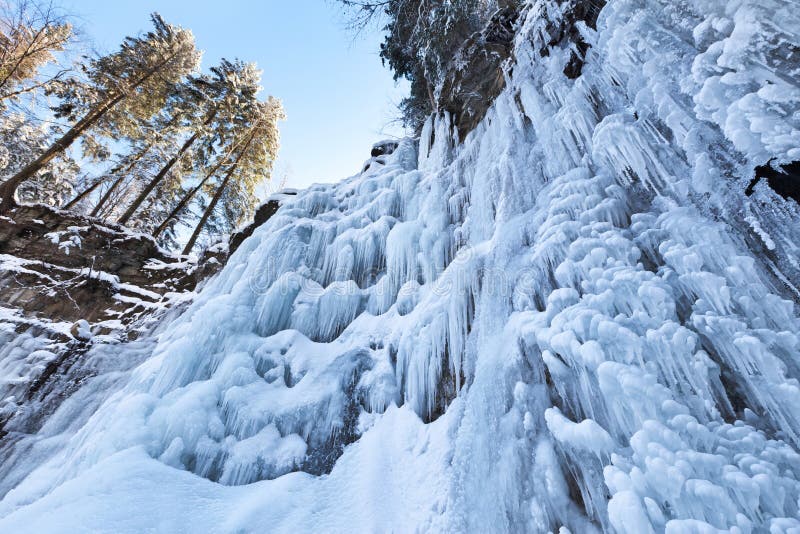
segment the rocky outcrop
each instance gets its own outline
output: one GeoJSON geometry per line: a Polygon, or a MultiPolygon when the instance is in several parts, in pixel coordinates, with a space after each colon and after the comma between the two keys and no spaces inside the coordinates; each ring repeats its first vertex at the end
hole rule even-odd
{"type": "Polygon", "coordinates": [[[792,199],[796,202],[800,203],[800,161],[793,162],[781,165],[775,164],[771,161],[764,165],[756,167],[754,177],[745,191],[746,196],[750,196],[755,192],[755,187],[760,181],[765,180],[768,186],[779,195],[785,199],[792,199]]]}
{"type": "Polygon", "coordinates": [[[511,57],[515,32],[514,28],[519,15],[517,7],[510,6],[500,10],[494,14],[485,28],[467,41],[455,58],[439,93],[437,108],[450,114],[458,131],[461,141],[482,120],[492,103],[505,87],[504,63],[511,57]]]}
{"type": "Polygon", "coordinates": [[[384,140],[374,144],[371,150],[371,157],[374,158],[381,156],[392,155],[397,148],[400,142],[393,140],[384,140]]]}
{"type": "Polygon", "coordinates": [[[364,173],[370,170],[373,166],[380,167],[384,166],[386,164],[388,156],[392,155],[398,147],[399,143],[393,140],[384,140],[374,144],[371,150],[370,157],[363,165],[361,172],[364,173]]]}
{"type": "Polygon", "coordinates": [[[258,208],[255,213],[253,222],[231,235],[228,244],[228,254],[231,255],[236,251],[246,238],[250,237],[256,229],[269,220],[277,211],[286,196],[293,196],[297,194],[295,190],[287,189],[275,195],[274,195],[258,208]]]}
{"type": "Polygon", "coordinates": [[[569,50],[569,60],[563,69],[564,75],[571,79],[576,79],[581,75],[587,52],[591,48],[581,31],[582,26],[595,30],[600,12],[607,1],[603,0],[594,0],[588,1],[570,0],[561,7],[562,17],[548,17],[548,22],[545,29],[550,38],[546,46],[540,50],[541,57],[548,57],[552,47],[561,47],[569,50]]]}
{"type": "MultiPolygon", "coordinates": [[[[521,12],[519,3],[510,0],[498,3],[502,6],[491,18],[484,29],[468,39],[454,58],[436,99],[436,107],[439,112],[449,112],[462,142],[484,117],[488,109],[506,86],[505,65],[512,59],[514,41],[521,12]]],[[[543,18],[549,21],[544,30],[549,37],[545,45],[539,52],[542,57],[548,57],[554,47],[568,50],[568,60],[562,70],[565,76],[573,80],[581,75],[586,56],[590,47],[581,30],[583,27],[595,29],[599,14],[606,2],[602,0],[581,1],[568,0],[559,4],[559,16],[549,15],[543,18]]]]}
{"type": "Polygon", "coordinates": [[[208,276],[224,263],[225,257],[208,257],[199,262],[173,256],[161,249],[149,236],[133,233],[128,229],[76,214],[37,205],[17,207],[8,217],[0,217],[0,306],[14,310],[28,319],[35,318],[55,323],[87,321],[95,333],[124,330],[152,313],[169,306],[193,290],[203,276],[208,276]]]}

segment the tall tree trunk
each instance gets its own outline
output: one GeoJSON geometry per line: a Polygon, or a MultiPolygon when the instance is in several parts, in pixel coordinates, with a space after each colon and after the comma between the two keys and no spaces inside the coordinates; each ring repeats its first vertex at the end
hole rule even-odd
{"type": "Polygon", "coordinates": [[[109,188],[100,199],[92,211],[90,216],[98,216],[102,209],[107,203],[127,175],[133,168],[149,151],[152,148],[153,144],[149,144],[145,146],[127,166],[124,170],[120,170],[119,166],[111,171],[110,175],[118,175],[109,188]]]}
{"type": "Polygon", "coordinates": [[[168,226],[171,220],[177,217],[180,212],[184,209],[193,197],[203,186],[219,169],[224,164],[224,159],[221,159],[219,163],[208,173],[204,177],[199,184],[187,193],[165,219],[152,233],[152,237],[157,238],[168,226]]]}
{"type": "Polygon", "coordinates": [[[233,174],[237,168],[241,160],[246,153],[255,135],[257,129],[257,125],[252,131],[246,145],[239,153],[229,169],[206,210],[197,225],[187,244],[182,252],[183,255],[188,255],[194,246],[201,232],[214,210],[229,182],[233,174]]]}
{"type": "Polygon", "coordinates": [[[97,180],[90,186],[71,200],[66,204],[61,208],[65,210],[70,210],[77,204],[98,188],[104,181],[102,178],[97,180]]]}
{"type": "Polygon", "coordinates": [[[187,150],[192,146],[199,136],[199,132],[195,132],[191,137],[186,140],[177,153],[176,153],[147,185],[141,192],[121,217],[119,218],[118,223],[125,225],[135,213],[144,201],[180,159],[187,150]]]}
{"type": "Polygon", "coordinates": [[[188,255],[194,247],[195,244],[204,226],[205,226],[219,201],[236,167],[235,163],[228,172],[202,216],[193,233],[182,252],[183,255],[188,255]]]}
{"type": "Polygon", "coordinates": [[[14,196],[20,184],[31,177],[45,166],[57,156],[68,148],[89,128],[95,124],[118,103],[127,98],[129,92],[139,87],[156,73],[175,57],[177,53],[173,53],[157,65],[148,70],[137,80],[127,88],[90,111],[74,125],[60,138],[53,143],[43,154],[0,185],[0,214],[6,213],[17,205],[14,196]]]}
{"type": "MultiPolygon", "coordinates": [[[[90,186],[66,204],[63,209],[68,210],[72,208],[86,197],[93,192],[105,182],[105,177],[104,177],[97,180],[90,186]]],[[[133,162],[128,165],[123,172],[123,165],[118,165],[111,169],[107,176],[109,177],[116,176],[121,172],[125,175],[149,148],[149,146],[137,155],[133,162]]],[[[112,185],[109,191],[113,191],[120,182],[119,176],[112,185]]],[[[90,215],[95,216],[98,209],[96,206],[90,215]]]]}
{"type": "MultiPolygon", "coordinates": [[[[180,212],[184,209],[194,196],[204,185],[211,177],[215,175],[228,159],[231,152],[220,158],[219,162],[213,167],[193,189],[188,192],[160,225],[152,232],[152,236],[156,238],[166,229],[172,219],[176,218],[180,212]]],[[[244,152],[248,149],[255,134],[255,130],[252,131],[243,149],[244,152]]],[[[235,165],[241,160],[241,154],[236,160],[235,165]]]]}
{"type": "Polygon", "coordinates": [[[124,174],[119,174],[108,189],[104,193],[90,214],[93,217],[98,217],[102,209],[107,203],[113,194],[122,182],[123,182],[126,175],[124,174]]]}
{"type": "Polygon", "coordinates": [[[240,162],[246,153],[257,131],[258,125],[256,124],[253,128],[246,144],[239,153],[229,169],[206,210],[197,225],[193,233],[182,252],[183,255],[188,255],[194,246],[203,228],[209,219],[240,162]]]}
{"type": "MultiPolygon", "coordinates": [[[[135,213],[144,201],[164,178],[176,163],[180,160],[183,155],[196,141],[199,137],[201,131],[195,131],[190,138],[186,140],[179,150],[148,184],[118,221],[119,224],[125,225],[135,213]]],[[[208,126],[213,121],[218,111],[214,109],[203,123],[203,127],[208,126]]]]}
{"type": "Polygon", "coordinates": [[[0,185],[0,213],[5,213],[17,205],[13,195],[20,184],[31,177],[49,163],[57,156],[71,146],[88,128],[92,126],[119,102],[125,98],[125,94],[121,94],[109,100],[98,108],[89,112],[85,117],[80,120],[61,137],[57,140],[39,157],[0,185]]]}

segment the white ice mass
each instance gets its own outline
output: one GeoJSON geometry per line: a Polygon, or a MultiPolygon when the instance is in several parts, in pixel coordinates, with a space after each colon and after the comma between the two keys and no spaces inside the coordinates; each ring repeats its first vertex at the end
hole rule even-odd
{"type": "MultiPolygon", "coordinates": [[[[573,80],[562,73],[572,51],[554,46],[542,55],[569,2],[530,0],[522,14],[504,89],[477,128],[459,143],[447,114],[428,121],[419,141],[403,140],[393,154],[337,185],[317,185],[286,199],[277,213],[242,245],[184,313],[141,340],[125,344],[96,344],[80,361],[96,370],[34,434],[7,434],[0,463],[0,532],[536,532],[701,533],[800,532],[800,291],[800,209],[759,183],[753,196],[743,195],[756,165],[800,160],[800,7],[796,0],[610,0],[602,10],[595,30],[582,23],[579,29],[590,48],[581,75],[573,80]]],[[[35,340],[0,328],[1,399],[36,361],[35,340]]]]}

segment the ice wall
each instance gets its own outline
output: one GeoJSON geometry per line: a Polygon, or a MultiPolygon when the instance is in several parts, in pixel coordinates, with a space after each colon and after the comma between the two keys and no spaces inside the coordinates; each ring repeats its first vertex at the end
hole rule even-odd
{"type": "MultiPolygon", "coordinates": [[[[582,38],[591,45],[580,78],[564,76],[574,43],[555,39],[569,22],[567,2],[530,1],[521,19],[506,88],[476,130],[460,145],[447,116],[428,121],[418,145],[406,139],[383,164],[373,160],[365,172],[333,186],[314,186],[285,204],[245,242],[187,312],[161,332],[151,356],[124,378],[88,383],[80,395],[105,399],[96,411],[68,401],[38,435],[18,437],[17,453],[1,484],[0,531],[48,529],[265,531],[648,532],[787,532],[799,528],[800,468],[800,351],[798,309],[800,218],[797,205],[760,184],[751,198],[742,194],[755,167],[774,157],[783,162],[800,159],[800,12],[791,1],[613,0],[602,9],[596,31],[581,23],[582,38]]],[[[95,349],[125,355],[126,345],[95,349]]]]}

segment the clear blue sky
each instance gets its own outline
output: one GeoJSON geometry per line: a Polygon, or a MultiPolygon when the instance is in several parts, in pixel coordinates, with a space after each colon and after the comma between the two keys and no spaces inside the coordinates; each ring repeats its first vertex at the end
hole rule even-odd
{"type": "Polygon", "coordinates": [[[289,119],[281,124],[282,145],[275,171],[275,185],[285,175],[287,187],[304,187],[312,183],[336,181],[356,173],[368,155],[372,143],[384,138],[403,135],[402,127],[391,123],[397,114],[396,106],[406,91],[405,84],[395,85],[389,70],[383,67],[377,53],[381,39],[377,31],[365,33],[355,39],[346,28],[339,8],[330,0],[63,0],[58,3],[77,16],[78,24],[99,51],[108,51],[118,46],[124,36],[150,29],[149,13],[157,10],[168,22],[192,29],[199,49],[204,50],[203,67],[207,69],[223,57],[257,62],[263,72],[264,93],[274,95],[283,101],[289,119]]]}

